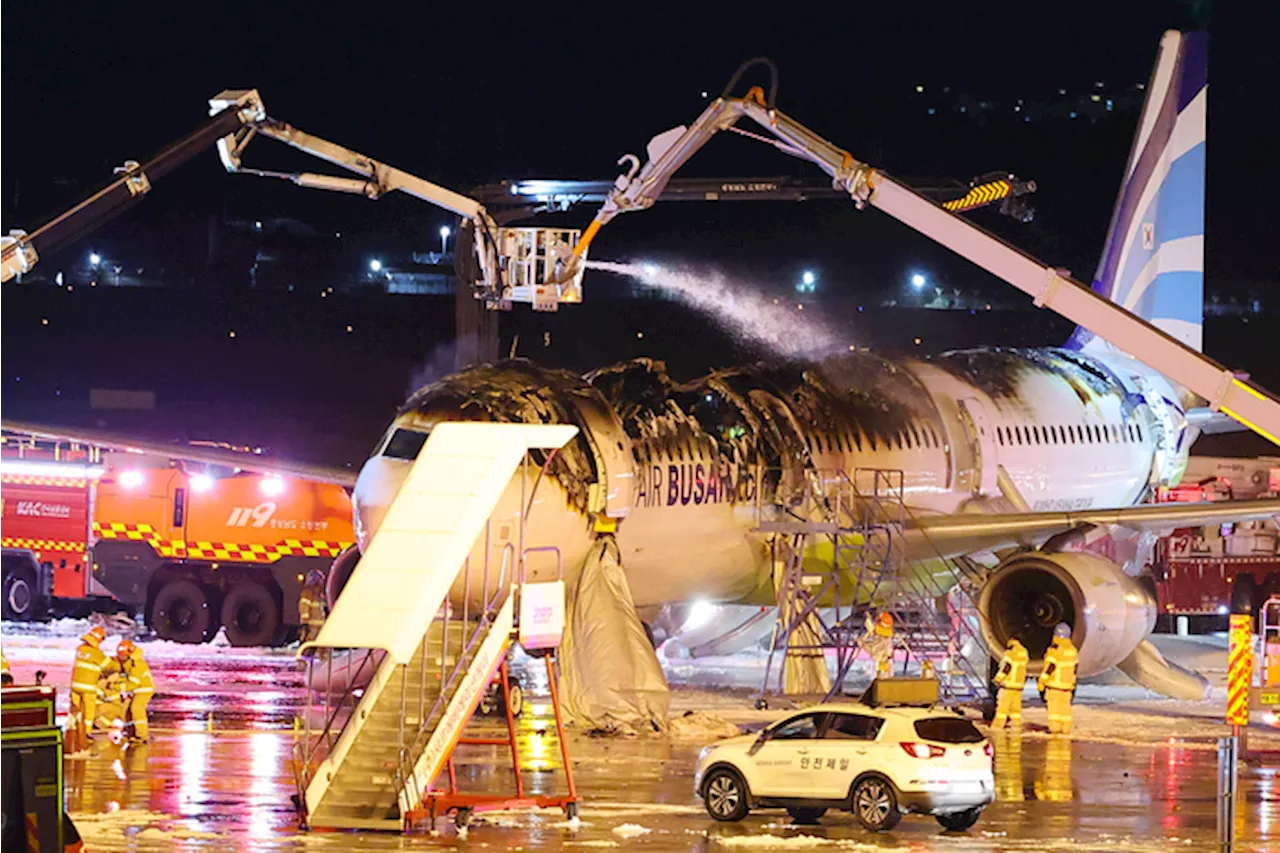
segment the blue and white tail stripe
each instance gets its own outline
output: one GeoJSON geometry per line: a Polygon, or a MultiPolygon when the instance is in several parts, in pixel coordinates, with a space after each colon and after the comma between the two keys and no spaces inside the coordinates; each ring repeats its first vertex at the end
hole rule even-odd
{"type": "MultiPolygon", "coordinates": [[[[1204,270],[1207,37],[1203,32],[1182,33],[1170,31],[1163,36],[1156,66],[1149,83],[1145,103],[1093,287],[1096,292],[1121,305],[1193,349],[1202,350],[1204,270]]],[[[1106,345],[1084,329],[1077,329],[1068,347],[1105,350],[1106,345]]]]}

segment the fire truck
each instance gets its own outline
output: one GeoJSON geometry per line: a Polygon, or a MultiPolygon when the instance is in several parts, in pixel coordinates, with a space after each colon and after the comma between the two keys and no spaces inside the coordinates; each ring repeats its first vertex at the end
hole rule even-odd
{"type": "Polygon", "coordinates": [[[262,465],[218,465],[151,453],[105,450],[84,444],[8,433],[0,446],[4,619],[27,620],[78,614],[103,607],[140,613],[161,638],[187,643],[207,642],[223,627],[232,646],[274,645],[289,641],[299,625],[298,600],[309,571],[318,570],[327,575],[334,558],[354,543],[350,497],[341,485],[265,472],[262,465]]]}
{"type": "MultiPolygon", "coordinates": [[[[1280,532],[1273,521],[1258,521],[1199,528],[1181,528],[1157,541],[1148,573],[1154,583],[1162,616],[1214,617],[1220,621],[1229,613],[1249,613],[1257,617],[1264,602],[1271,596],[1280,594],[1280,532]]],[[[1280,490],[1280,467],[1271,466],[1277,460],[1233,460],[1232,475],[1247,471],[1249,476],[1232,478],[1215,473],[1161,493],[1158,497],[1163,501],[1196,502],[1236,498],[1268,496],[1280,490]],[[1252,462],[1264,463],[1259,477],[1252,462]]],[[[1222,470],[1221,460],[1201,460],[1205,472],[1222,470]]]]}

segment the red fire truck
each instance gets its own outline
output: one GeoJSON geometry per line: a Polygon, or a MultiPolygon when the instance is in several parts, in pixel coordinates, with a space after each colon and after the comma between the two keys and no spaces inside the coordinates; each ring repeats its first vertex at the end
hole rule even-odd
{"type": "MultiPolygon", "coordinates": [[[[1280,595],[1280,531],[1272,521],[1258,521],[1201,528],[1182,528],[1157,542],[1149,572],[1156,588],[1160,611],[1164,616],[1219,617],[1224,619],[1228,613],[1250,613],[1256,616],[1263,603],[1272,595],[1280,595]]],[[[1231,495],[1231,485],[1216,478],[1196,484],[1178,487],[1161,495],[1162,500],[1194,502],[1225,499],[1231,495]]]]}
{"type": "Polygon", "coordinates": [[[255,646],[285,642],[299,625],[298,599],[307,574],[316,569],[327,575],[334,558],[354,543],[350,497],[341,485],[265,472],[262,465],[219,465],[133,451],[106,451],[88,444],[9,433],[0,444],[0,513],[3,525],[3,614],[6,619],[40,619],[52,614],[74,614],[105,606],[140,613],[161,638],[192,643],[208,642],[222,627],[232,645],[255,646]]]}

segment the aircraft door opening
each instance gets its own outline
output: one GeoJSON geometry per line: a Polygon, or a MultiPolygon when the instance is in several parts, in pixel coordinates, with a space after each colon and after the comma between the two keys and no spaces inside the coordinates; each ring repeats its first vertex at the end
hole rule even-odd
{"type": "Polygon", "coordinates": [[[961,464],[957,465],[957,484],[969,488],[974,495],[997,495],[997,468],[999,464],[998,448],[994,438],[994,432],[982,403],[975,398],[965,398],[958,401],[958,411],[971,452],[972,466],[967,472],[961,464]]]}

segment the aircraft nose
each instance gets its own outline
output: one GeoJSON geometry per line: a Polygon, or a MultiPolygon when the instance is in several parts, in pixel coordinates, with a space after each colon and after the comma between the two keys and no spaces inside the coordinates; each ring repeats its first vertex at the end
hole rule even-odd
{"type": "Polygon", "coordinates": [[[353,519],[357,544],[362,553],[366,550],[369,542],[376,532],[411,468],[411,462],[378,456],[368,459],[361,470],[352,493],[353,519]]]}

